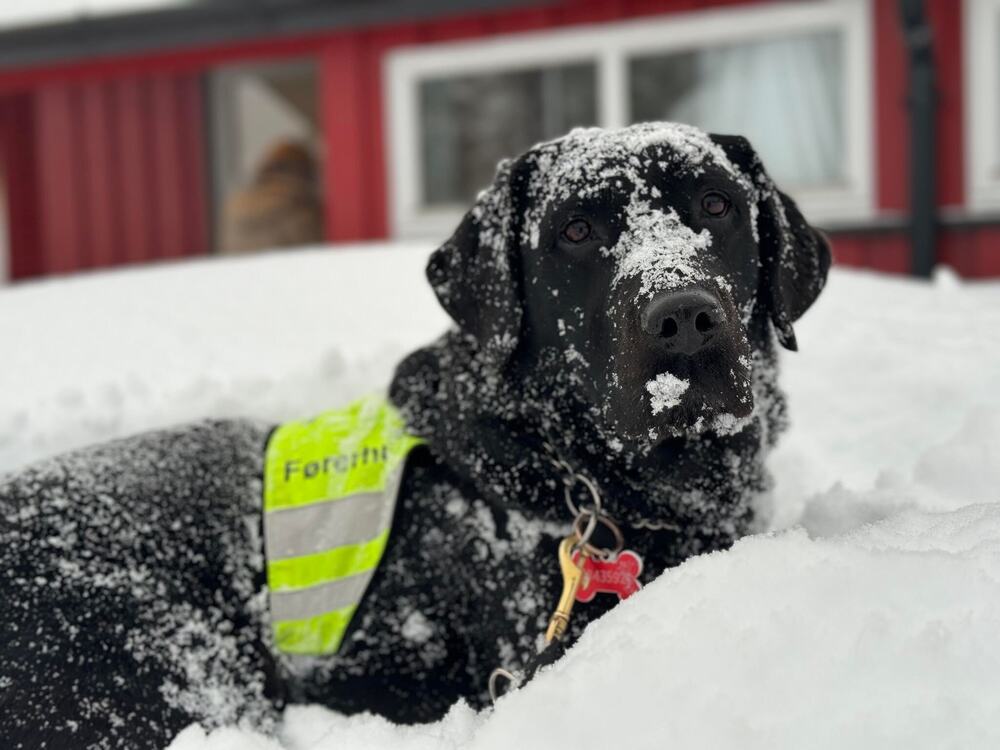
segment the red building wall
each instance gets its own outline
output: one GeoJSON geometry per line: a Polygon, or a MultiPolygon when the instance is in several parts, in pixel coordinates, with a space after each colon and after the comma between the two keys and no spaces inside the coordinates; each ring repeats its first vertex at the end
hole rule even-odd
{"type": "Polygon", "coordinates": [[[323,69],[328,82],[323,101],[326,122],[335,124],[325,143],[328,162],[326,194],[331,197],[327,225],[331,241],[345,241],[382,238],[388,234],[387,204],[389,197],[386,181],[388,171],[385,163],[382,68],[385,55],[395,47],[410,44],[442,42],[592,23],[608,22],[636,17],[733,5],[759,4],[768,0],[565,0],[545,7],[466,16],[446,20],[396,25],[361,31],[343,38],[336,52],[325,57],[323,69]],[[338,170],[337,165],[347,165],[360,156],[364,175],[338,170]],[[351,208],[337,209],[335,196],[341,196],[351,208]],[[353,92],[351,96],[338,95],[348,91],[353,92]]]}
{"type": "MultiPolygon", "coordinates": [[[[219,62],[316,54],[321,61],[320,100],[324,134],[327,239],[335,242],[386,237],[388,229],[382,71],[385,53],[399,46],[606,21],[768,0],[565,0],[548,6],[351,31],[170,52],[136,58],[92,61],[76,66],[56,66],[0,74],[0,104],[5,92],[27,92],[35,99],[34,111],[15,115],[34,127],[34,146],[39,154],[37,215],[45,217],[35,243],[28,224],[15,243],[15,275],[63,271],[128,261],[208,252],[209,247],[200,76],[219,62]],[[143,80],[153,83],[148,90],[138,84],[143,80]]],[[[873,133],[876,212],[891,225],[833,233],[837,261],[903,273],[909,269],[910,248],[905,228],[908,194],[907,58],[895,0],[872,0],[875,92],[873,133]]],[[[964,140],[961,4],[950,0],[926,0],[933,28],[939,91],[937,123],[938,199],[942,207],[962,206],[964,200],[963,147],[964,140]]],[[[942,227],[938,257],[968,276],[1000,275],[1000,225],[942,227]]]]}
{"type": "Polygon", "coordinates": [[[41,218],[39,211],[39,189],[35,164],[36,152],[34,99],[26,93],[0,97],[0,161],[7,199],[8,242],[10,249],[10,277],[17,279],[41,274],[46,271],[44,259],[36,249],[40,246],[41,218]]]}
{"type": "Polygon", "coordinates": [[[207,212],[200,78],[190,74],[162,74],[47,83],[38,87],[33,94],[36,129],[35,161],[39,186],[38,213],[43,218],[38,249],[42,267],[50,274],[138,261],[202,254],[208,250],[207,212]]]}
{"type": "MultiPolygon", "coordinates": [[[[744,0],[580,0],[548,7],[366,31],[353,36],[338,54],[327,59],[327,70],[338,80],[365,81],[356,95],[342,100],[332,95],[326,99],[330,121],[352,122],[350,129],[336,129],[336,138],[327,143],[328,154],[340,153],[342,163],[360,153],[365,164],[373,167],[367,175],[330,172],[327,195],[351,195],[352,208],[328,216],[332,240],[351,240],[384,237],[387,231],[385,169],[384,163],[381,66],[384,53],[396,45],[464,39],[577,24],[601,22],[760,1],[744,0]],[[345,111],[345,102],[354,106],[345,111]]],[[[872,0],[875,93],[873,133],[875,160],[875,208],[878,215],[895,220],[896,228],[832,232],[835,256],[839,263],[902,273],[910,271],[910,244],[904,224],[909,203],[907,78],[908,60],[899,17],[899,4],[894,0],[872,0]]],[[[927,11],[934,35],[934,49],[938,80],[937,145],[937,195],[940,208],[958,209],[964,204],[964,119],[961,3],[950,0],[927,0],[927,11]]],[[[967,277],[1000,276],[1000,225],[958,227],[941,226],[937,257],[967,277]]],[[[338,83],[332,90],[347,90],[338,83]]]]}

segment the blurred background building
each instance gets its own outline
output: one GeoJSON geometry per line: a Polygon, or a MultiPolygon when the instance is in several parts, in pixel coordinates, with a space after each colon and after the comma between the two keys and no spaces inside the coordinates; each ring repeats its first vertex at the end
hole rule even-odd
{"type": "Polygon", "coordinates": [[[477,191],[489,182],[497,160],[578,125],[618,126],[641,120],[670,119],[749,136],[778,182],[796,196],[810,218],[830,232],[839,262],[897,272],[926,271],[932,263],[948,263],[968,277],[1000,276],[1000,0],[551,0],[349,0],[15,0],[0,6],[0,278],[15,279],[161,259],[325,242],[446,236],[477,191]]]}

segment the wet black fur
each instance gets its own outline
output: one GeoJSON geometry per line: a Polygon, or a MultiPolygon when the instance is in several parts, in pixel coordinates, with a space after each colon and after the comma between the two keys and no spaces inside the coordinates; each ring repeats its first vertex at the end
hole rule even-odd
{"type": "MultiPolygon", "coordinates": [[[[752,527],[753,498],[768,487],[762,457],[782,427],[784,405],[776,386],[775,339],[795,347],[791,324],[818,295],[829,263],[827,247],[786,197],[773,189],[742,196],[743,219],[710,228],[735,260],[717,258],[734,284],[731,315],[743,296],[755,303],[742,331],[753,355],[754,417],[738,433],[663,436],[644,448],[613,449],[615,416],[594,407],[601,381],[567,359],[566,339],[553,336],[548,317],[575,306],[600,309],[613,298],[605,277],[557,246],[561,221],[584,210],[609,233],[621,231],[621,205],[614,199],[547,208],[537,248],[526,241],[522,215],[537,197],[530,185],[539,161],[531,153],[502,169],[495,184],[431,261],[428,276],[459,328],[401,362],[390,395],[428,445],[411,455],[386,555],[339,654],[303,670],[275,660],[268,646],[259,526],[261,465],[269,426],[244,421],[212,422],[135,437],[50,460],[0,481],[0,748],[159,748],[191,721],[269,726],[285,701],[315,701],[345,712],[371,710],[403,722],[434,720],[458,699],[485,706],[487,675],[498,665],[516,668],[530,664],[561,585],[554,553],[568,526],[556,456],[599,483],[608,511],[624,525],[628,545],[645,556],[645,582],[694,553],[726,547],[752,527]],[[509,202],[501,239],[484,248],[483,228],[498,190],[509,202]],[[746,225],[748,200],[759,204],[759,247],[746,225]],[[645,519],[673,528],[639,529],[645,519]],[[561,300],[545,290],[558,283],[561,300]]],[[[686,221],[703,185],[698,178],[656,173],[664,202],[685,202],[686,221]]],[[[719,137],[730,160],[763,188],[766,176],[745,140],[719,137]]],[[[605,596],[575,610],[570,639],[614,604],[605,596]]],[[[692,385],[711,398],[712,364],[692,385]]],[[[738,193],[721,173],[709,171],[705,179],[738,193]]],[[[585,347],[589,332],[584,325],[567,339],[585,347]]]]}

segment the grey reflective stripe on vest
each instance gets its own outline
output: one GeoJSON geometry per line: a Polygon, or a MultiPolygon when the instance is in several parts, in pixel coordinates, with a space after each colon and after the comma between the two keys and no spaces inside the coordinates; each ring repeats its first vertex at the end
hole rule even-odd
{"type": "Polygon", "coordinates": [[[271,594],[271,615],[276,620],[300,620],[321,615],[328,611],[342,609],[358,602],[363,595],[374,571],[368,571],[348,577],[336,580],[305,589],[271,594]]]}
{"type": "Polygon", "coordinates": [[[265,537],[269,558],[276,559],[305,555],[376,537],[387,525],[387,516],[392,510],[384,500],[385,492],[360,494],[310,505],[277,510],[269,514],[265,528],[265,537]]]}

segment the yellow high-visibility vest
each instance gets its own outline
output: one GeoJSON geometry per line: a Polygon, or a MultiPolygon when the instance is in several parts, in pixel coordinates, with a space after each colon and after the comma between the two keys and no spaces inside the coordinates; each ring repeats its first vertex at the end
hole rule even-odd
{"type": "Polygon", "coordinates": [[[385,550],[406,457],[421,440],[407,433],[403,420],[395,408],[383,397],[366,397],[340,410],[327,412],[308,422],[290,422],[274,430],[267,444],[264,480],[264,535],[271,618],[275,647],[286,654],[319,655],[335,654],[385,550]]]}

